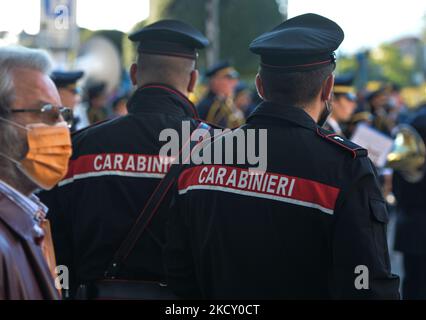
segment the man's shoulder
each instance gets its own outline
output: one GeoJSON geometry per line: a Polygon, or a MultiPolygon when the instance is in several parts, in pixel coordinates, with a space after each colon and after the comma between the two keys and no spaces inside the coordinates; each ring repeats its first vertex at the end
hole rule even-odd
{"type": "Polygon", "coordinates": [[[343,179],[350,180],[354,182],[367,175],[375,175],[375,168],[368,156],[368,150],[346,138],[319,127],[316,133],[318,144],[318,158],[325,160],[324,165],[333,165],[335,166],[328,169],[340,171],[343,179]]]}
{"type": "Polygon", "coordinates": [[[328,145],[333,146],[337,153],[349,155],[354,159],[361,158],[366,158],[368,155],[368,150],[358,145],[350,140],[324,128],[318,127],[316,133],[316,135],[322,143],[328,145]]]}

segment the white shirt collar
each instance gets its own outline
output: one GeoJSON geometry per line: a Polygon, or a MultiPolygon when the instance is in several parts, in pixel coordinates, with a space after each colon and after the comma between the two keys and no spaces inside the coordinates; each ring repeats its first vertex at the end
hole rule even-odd
{"type": "Polygon", "coordinates": [[[27,213],[33,218],[38,219],[40,218],[40,214],[46,216],[48,209],[39,199],[36,195],[32,194],[30,196],[26,196],[2,180],[0,180],[0,191],[12,201],[19,206],[27,213]]]}

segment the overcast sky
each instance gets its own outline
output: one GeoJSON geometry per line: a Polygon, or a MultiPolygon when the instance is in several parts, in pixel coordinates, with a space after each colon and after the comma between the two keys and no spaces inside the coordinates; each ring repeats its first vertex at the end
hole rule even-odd
{"type": "Polygon", "coordinates": [[[320,14],[329,18],[335,21],[341,26],[345,33],[345,39],[341,46],[341,50],[345,52],[353,52],[364,47],[374,47],[383,42],[395,40],[403,36],[420,35],[423,24],[423,17],[426,13],[426,0],[315,0],[288,0],[288,13],[290,17],[309,12],[320,14]]]}
{"type": "MultiPolygon", "coordinates": [[[[407,35],[419,35],[423,24],[422,18],[426,13],[426,0],[293,0],[289,0],[288,11],[290,17],[309,12],[321,14],[336,21],[345,30],[345,39],[341,47],[343,52],[352,52],[364,47],[373,47],[385,41],[391,41],[407,35]]],[[[79,26],[94,30],[99,29],[117,29],[127,33],[134,24],[146,18],[149,13],[149,0],[77,0],[77,22],[79,26]]],[[[18,33],[23,30],[29,33],[34,34],[38,32],[40,20],[40,0],[0,0],[0,31],[9,31],[13,33],[18,33]]]]}
{"type": "MultiPolygon", "coordinates": [[[[77,24],[82,27],[94,30],[101,29],[115,29],[127,32],[138,22],[147,18],[149,14],[149,0],[77,0],[77,24]]],[[[35,34],[39,32],[40,18],[40,0],[0,0],[0,31],[10,31],[14,33],[18,33],[23,30],[31,34],[35,34]]]]}

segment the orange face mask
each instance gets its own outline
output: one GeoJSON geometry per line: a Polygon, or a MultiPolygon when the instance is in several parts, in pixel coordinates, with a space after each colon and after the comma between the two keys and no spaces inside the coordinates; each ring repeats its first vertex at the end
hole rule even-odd
{"type": "Polygon", "coordinates": [[[66,174],[68,170],[68,162],[72,152],[70,133],[66,123],[62,122],[52,126],[40,123],[34,124],[30,124],[25,127],[8,120],[1,119],[14,125],[27,130],[28,152],[23,160],[19,161],[10,158],[2,153],[2,155],[15,163],[20,170],[31,180],[41,188],[47,190],[52,189],[66,174]]]}

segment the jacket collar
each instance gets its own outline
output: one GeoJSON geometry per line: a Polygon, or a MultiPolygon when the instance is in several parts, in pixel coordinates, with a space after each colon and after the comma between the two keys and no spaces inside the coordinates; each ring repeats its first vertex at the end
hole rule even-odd
{"type": "Polygon", "coordinates": [[[198,114],[194,105],[187,97],[177,90],[170,86],[162,84],[152,83],[154,84],[148,84],[138,88],[128,102],[128,109],[130,113],[135,113],[147,111],[151,112],[166,113],[187,116],[198,119],[198,114]]]}
{"type": "Polygon", "coordinates": [[[265,101],[258,105],[258,106],[252,114],[248,117],[247,122],[250,123],[261,123],[263,118],[268,118],[274,120],[284,120],[311,130],[317,131],[318,126],[312,118],[304,110],[299,107],[288,105],[283,105],[271,102],[265,101]]]}

